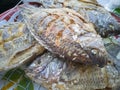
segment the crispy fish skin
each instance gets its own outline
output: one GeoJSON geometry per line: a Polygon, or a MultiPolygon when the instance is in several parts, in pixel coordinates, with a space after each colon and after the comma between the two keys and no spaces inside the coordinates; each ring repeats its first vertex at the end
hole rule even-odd
{"type": "Polygon", "coordinates": [[[31,65],[27,68],[26,67],[26,72],[27,76],[31,78],[34,81],[44,86],[45,87],[49,90],[102,90],[106,88],[110,88],[107,90],[118,90],[114,88],[118,88],[116,87],[120,86],[120,74],[117,70],[113,65],[108,65],[102,68],[95,66],[89,66],[81,65],[78,63],[73,62],[61,59],[48,52],[41,56],[37,57],[31,65]]]}
{"type": "Polygon", "coordinates": [[[10,23],[9,23],[5,25],[0,27],[0,71],[2,70],[6,70],[20,65],[34,57],[39,54],[43,53],[44,49],[40,44],[38,44],[31,34],[30,35],[29,31],[24,23],[16,22],[12,22],[10,23]]]}
{"type": "Polygon", "coordinates": [[[93,25],[91,23],[87,23],[82,16],[78,13],[72,10],[66,8],[54,9],[40,9],[33,7],[29,6],[24,8],[22,14],[27,25],[31,33],[38,42],[47,49],[53,53],[60,56],[61,57],[70,60],[82,63],[83,64],[89,64],[98,65],[101,67],[107,64],[108,59],[106,50],[102,41],[102,38],[98,35],[94,29],[93,25]]]}
{"type": "Polygon", "coordinates": [[[107,37],[109,36],[116,35],[120,34],[120,23],[118,22],[117,21],[111,14],[110,12],[109,12],[99,5],[93,0],[35,0],[40,3],[41,3],[44,8],[60,8],[65,7],[73,9],[79,13],[89,22],[93,23],[95,25],[95,29],[97,32],[98,33],[103,37],[107,37]]]}
{"type": "Polygon", "coordinates": [[[74,1],[74,3],[72,0],[69,2],[67,2],[65,6],[67,6],[77,11],[78,12],[88,20],[88,21],[93,23],[95,27],[95,30],[103,37],[107,37],[112,35],[116,35],[120,34],[120,23],[118,22],[117,21],[111,14],[111,13],[104,9],[104,8],[94,4],[82,2],[79,0],[74,1]]]}

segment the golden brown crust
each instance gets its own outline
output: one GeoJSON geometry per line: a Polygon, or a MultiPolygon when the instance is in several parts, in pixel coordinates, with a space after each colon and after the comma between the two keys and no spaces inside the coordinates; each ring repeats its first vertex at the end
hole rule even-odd
{"type": "Polygon", "coordinates": [[[66,8],[54,9],[40,9],[32,7],[27,7],[27,8],[23,10],[23,15],[25,19],[27,25],[31,33],[37,41],[47,49],[53,53],[60,56],[61,57],[67,59],[85,64],[96,64],[100,66],[104,66],[106,63],[107,59],[107,55],[102,39],[96,32],[92,24],[91,23],[87,23],[83,17],[81,15],[74,11],[66,8]],[[31,13],[31,15],[28,14],[31,13]],[[37,11],[39,12],[36,12],[37,11]]]}
{"type": "Polygon", "coordinates": [[[95,28],[97,32],[98,33],[103,37],[107,37],[112,35],[116,35],[120,34],[120,23],[118,22],[117,21],[111,14],[111,13],[106,10],[104,10],[106,9],[97,4],[96,0],[47,0],[45,1],[41,0],[37,0],[37,2],[38,2],[45,8],[62,8],[64,7],[72,9],[76,11],[82,15],[87,21],[93,23],[95,26],[95,28]]]}
{"type": "Polygon", "coordinates": [[[1,31],[0,40],[0,70],[6,70],[20,65],[24,63],[23,62],[29,61],[31,57],[32,58],[36,56],[44,51],[44,49],[41,45],[37,44],[36,40],[31,36],[29,32],[24,23],[14,22],[15,23],[10,23],[0,27],[0,33],[1,31]]]}

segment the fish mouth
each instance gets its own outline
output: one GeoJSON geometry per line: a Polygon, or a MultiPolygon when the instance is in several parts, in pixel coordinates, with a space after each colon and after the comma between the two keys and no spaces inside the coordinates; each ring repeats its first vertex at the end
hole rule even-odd
{"type": "Polygon", "coordinates": [[[98,54],[99,55],[94,54],[89,51],[86,51],[86,52],[89,56],[89,57],[91,60],[92,65],[95,65],[101,68],[108,64],[109,63],[111,63],[111,60],[110,62],[107,56],[100,55],[98,54]]]}

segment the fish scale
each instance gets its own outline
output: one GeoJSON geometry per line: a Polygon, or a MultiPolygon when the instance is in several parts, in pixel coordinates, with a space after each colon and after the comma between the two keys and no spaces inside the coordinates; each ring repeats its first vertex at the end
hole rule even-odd
{"type": "Polygon", "coordinates": [[[96,32],[92,24],[87,22],[86,21],[81,15],[73,10],[65,8],[51,9],[40,9],[35,7],[29,6],[26,7],[23,7],[23,9],[21,13],[28,28],[33,36],[40,44],[53,53],[63,58],[74,61],[84,64],[90,64],[97,65],[101,67],[108,63],[106,62],[112,59],[109,58],[101,38],[96,32]],[[52,20],[48,20],[52,18],[55,18],[52,20]],[[30,13],[32,14],[29,14],[30,13]]]}
{"type": "Polygon", "coordinates": [[[95,66],[89,66],[81,65],[81,64],[61,59],[57,57],[51,53],[50,52],[46,52],[41,56],[39,56],[35,59],[34,60],[31,65],[30,65],[26,68],[26,72],[27,76],[31,78],[31,79],[37,83],[42,85],[48,89],[49,90],[107,90],[107,89],[104,88],[109,88],[108,90],[117,90],[116,88],[120,85],[120,74],[116,68],[111,64],[107,65],[102,68],[95,66]]]}
{"type": "Polygon", "coordinates": [[[32,58],[37,56],[35,55],[41,54],[44,50],[44,49],[41,45],[37,44],[36,40],[33,38],[29,32],[29,30],[27,29],[25,24],[23,23],[17,22],[13,22],[15,23],[9,23],[5,25],[0,27],[1,36],[0,37],[0,43],[0,70],[6,69],[5,70],[9,68],[9,69],[20,65],[24,62],[28,61],[32,58]]]}
{"type": "MultiPolygon", "coordinates": [[[[116,35],[120,34],[120,23],[118,22],[117,21],[111,14],[111,13],[104,9],[104,8],[97,4],[96,0],[73,0],[75,1],[71,0],[35,0],[35,1],[40,3],[41,5],[41,7],[46,8],[69,8],[74,10],[81,14],[86,20],[87,21],[93,23],[95,27],[95,29],[97,32],[98,33],[103,37],[107,37],[109,36],[116,35]]],[[[33,1],[31,0],[26,0],[29,1],[33,1]]]]}
{"type": "Polygon", "coordinates": [[[25,29],[24,28],[25,28],[24,24],[17,25],[13,23],[9,24],[8,26],[7,25],[5,25],[4,26],[0,28],[1,31],[1,38],[2,38],[1,42],[6,42],[10,40],[12,40],[15,39],[16,37],[19,37],[23,35],[23,32],[25,29]],[[18,31],[18,28],[19,28],[19,31],[18,31]],[[24,28],[23,27],[24,27],[24,28]]]}

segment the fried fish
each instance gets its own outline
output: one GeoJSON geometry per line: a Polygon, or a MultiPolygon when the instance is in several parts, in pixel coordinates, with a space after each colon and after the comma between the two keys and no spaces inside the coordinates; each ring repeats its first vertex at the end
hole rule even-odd
{"type": "Polygon", "coordinates": [[[80,65],[79,63],[71,62],[72,61],[68,60],[69,61],[61,59],[55,56],[49,52],[47,52],[41,56],[37,57],[31,65],[26,68],[26,72],[27,76],[31,78],[31,79],[37,83],[38,83],[42,85],[49,90],[117,90],[117,87],[120,87],[120,71],[117,70],[114,66],[115,65],[106,65],[106,66],[102,68],[95,66],[90,66],[80,65]],[[104,89],[107,88],[109,89],[104,89]]]}
{"type": "Polygon", "coordinates": [[[29,32],[29,31],[24,23],[20,22],[13,22],[6,24],[0,27],[0,70],[7,70],[20,65],[34,57],[35,57],[40,54],[43,53],[44,49],[41,45],[37,43],[37,42],[29,32]]]}
{"type": "Polygon", "coordinates": [[[87,22],[81,15],[73,10],[67,8],[51,9],[40,9],[30,6],[24,7],[22,14],[27,26],[31,33],[38,42],[47,49],[51,52],[59,56],[60,57],[70,60],[82,63],[83,64],[91,64],[101,66],[101,67],[105,65],[109,59],[105,48],[100,35],[98,35],[94,28],[92,24],[87,22]]]}

